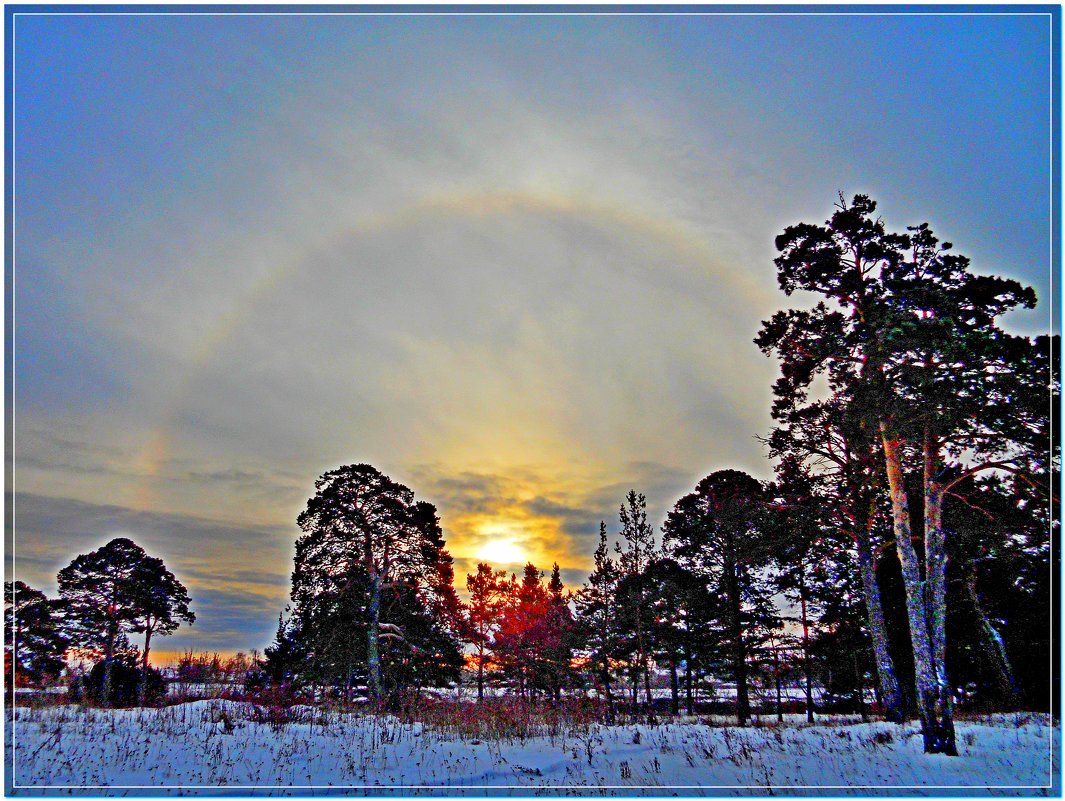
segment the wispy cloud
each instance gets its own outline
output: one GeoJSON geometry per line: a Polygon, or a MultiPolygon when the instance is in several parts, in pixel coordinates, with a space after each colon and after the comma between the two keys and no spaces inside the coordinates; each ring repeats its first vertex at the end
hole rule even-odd
{"type": "MultiPolygon", "coordinates": [[[[757,437],[767,432],[774,366],[751,343],[761,321],[784,302],[774,281],[773,238],[787,223],[824,218],[837,190],[874,192],[893,228],[926,220],[980,262],[1049,287],[1047,35],[1031,17],[968,15],[933,17],[512,15],[457,17],[34,15],[19,22],[14,265],[14,492],[21,568],[43,580],[71,553],[128,531],[171,558],[209,595],[220,629],[202,616],[197,632],[237,631],[243,624],[222,610],[223,592],[243,604],[282,600],[296,516],[322,472],[344,463],[371,462],[440,507],[450,547],[465,566],[492,540],[510,538],[546,570],[556,558],[571,578],[589,566],[600,518],[612,525],[627,490],[646,492],[652,521],[711,470],[734,466],[764,478],[770,471],[757,437]],[[876,40],[877,58],[851,73],[837,69],[841,43],[876,40]],[[933,97],[952,97],[950,116],[926,106],[933,97]]],[[[1046,328],[1042,309],[1017,324],[1046,328]]]]}
{"type": "Polygon", "coordinates": [[[202,642],[227,650],[265,646],[276,624],[276,616],[288,597],[293,543],[298,530],[284,527],[234,526],[195,516],[157,513],[24,493],[6,496],[15,520],[14,536],[8,531],[6,572],[9,580],[19,579],[52,595],[56,594],[55,574],[80,554],[97,548],[118,535],[131,538],[151,554],[162,557],[167,565],[188,588],[198,620],[194,629],[182,630],[165,645],[174,651],[202,642]]]}

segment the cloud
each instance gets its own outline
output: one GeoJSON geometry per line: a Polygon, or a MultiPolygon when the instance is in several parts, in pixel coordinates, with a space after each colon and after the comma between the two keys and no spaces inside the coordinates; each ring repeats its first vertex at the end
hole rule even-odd
{"type": "Polygon", "coordinates": [[[186,647],[212,647],[227,650],[261,648],[268,643],[288,594],[293,542],[298,531],[281,526],[235,526],[193,516],[156,513],[25,493],[6,496],[15,521],[14,536],[8,531],[6,574],[10,580],[21,580],[52,595],[56,595],[55,574],[77,555],[95,549],[117,536],[129,537],[152,555],[162,557],[170,570],[188,587],[197,620],[193,629],[182,628],[164,647],[170,651],[186,647]]]}
{"type": "Polygon", "coordinates": [[[771,426],[769,389],[778,368],[751,343],[761,321],[785,302],[774,283],[773,238],[787,224],[824,219],[837,189],[876,192],[895,227],[929,218],[958,245],[977,235],[985,251],[1047,284],[1043,236],[1045,170],[979,170],[988,158],[1040,160],[1046,124],[1026,115],[1042,105],[1045,37],[1027,21],[1022,46],[1003,49],[985,35],[1016,24],[1007,17],[957,17],[948,54],[904,47],[918,18],[626,17],[236,17],[189,18],[43,16],[19,25],[21,87],[16,169],[14,459],[9,476],[19,509],[20,567],[45,580],[68,556],[123,531],[139,533],[174,557],[205,592],[232,591],[267,600],[284,582],[255,582],[243,564],[250,558],[276,579],[288,570],[294,519],[320,473],[344,463],[370,462],[439,506],[450,545],[465,565],[492,539],[512,538],[543,566],[588,569],[601,519],[615,532],[617,507],[630,487],[646,494],[652,522],[711,470],[734,466],[764,479],[770,469],[758,440],[771,426]],[[848,78],[824,57],[843,29],[891,43],[888,60],[848,78]],[[959,148],[953,120],[906,105],[951,96],[983,144],[959,148]],[[897,117],[878,110],[891,91],[897,117]],[[61,48],[65,36],[90,45],[61,48]],[[911,119],[928,122],[915,137],[911,119]]]}
{"type": "Polygon", "coordinates": [[[524,466],[485,474],[467,471],[452,476],[441,464],[418,465],[410,471],[409,485],[422,497],[438,505],[450,550],[456,557],[458,584],[463,585],[462,570],[474,572],[480,548],[497,539],[512,540],[537,566],[547,570],[555,560],[573,577],[587,575],[598,540],[600,520],[606,522],[609,536],[615,537],[619,530],[618,509],[630,488],[648,497],[648,522],[657,529],[664,520],[666,511],[703,476],[678,467],[645,461],[628,463],[615,471],[589,467],[586,471],[562,469],[558,466],[524,466]],[[629,476],[625,481],[603,480],[603,476],[615,472],[629,476]]]}
{"type": "MultiPolygon", "coordinates": [[[[638,455],[683,464],[703,452],[734,453],[751,464],[759,453],[748,432],[765,430],[769,411],[750,388],[767,383],[773,371],[749,341],[757,326],[749,307],[771,308],[774,291],[750,277],[735,232],[750,222],[728,197],[705,190],[708,175],[729,182],[729,160],[693,145],[645,76],[624,90],[591,73],[581,80],[620,100],[587,105],[539,91],[506,54],[470,53],[451,63],[470,62],[480,79],[456,82],[457,66],[443,72],[405,68],[390,76],[390,92],[337,75],[278,95],[248,127],[246,144],[150,204],[80,228],[76,215],[61,241],[24,233],[19,243],[42,255],[72,308],[49,307],[48,295],[32,295],[37,318],[65,327],[75,318],[94,333],[106,365],[120,366],[128,389],[91,414],[72,403],[86,448],[79,451],[19,437],[20,490],[261,524],[293,517],[318,473],[343,462],[369,461],[397,475],[425,461],[443,461],[452,472],[512,470],[522,464],[587,464],[590,474],[638,455]],[[720,378],[724,364],[746,377],[738,382],[720,378]],[[335,93],[350,93],[366,102],[336,104],[335,93]],[[219,225],[237,214],[240,226],[219,225]]],[[[48,429],[56,415],[24,412],[16,430],[48,429]]],[[[449,35],[418,51],[420,59],[445,52],[449,35]]],[[[46,185],[33,183],[23,201],[38,203],[46,185]]],[[[376,69],[370,50],[356,56],[365,69],[376,69]]],[[[34,356],[32,338],[22,356],[28,370],[34,356]]],[[[571,537],[580,524],[569,519],[560,530],[571,537]]],[[[643,53],[639,37],[624,42],[643,53]]]]}

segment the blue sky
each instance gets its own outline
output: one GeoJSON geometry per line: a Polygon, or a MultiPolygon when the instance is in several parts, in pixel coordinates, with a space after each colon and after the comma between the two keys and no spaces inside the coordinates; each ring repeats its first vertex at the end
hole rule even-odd
{"type": "Polygon", "coordinates": [[[589,564],[600,518],[611,522],[628,487],[647,492],[654,519],[710,470],[731,466],[770,476],[758,437],[767,434],[773,364],[750,343],[761,321],[787,301],[774,283],[773,239],[788,223],[825,220],[838,192],[872,194],[890,227],[928,222],[982,271],[1015,276],[1036,287],[1041,307],[1010,318],[1013,329],[1034,335],[1050,328],[1050,16],[1010,10],[998,14],[564,15],[414,16],[14,15],[15,441],[16,577],[51,591],[55,572],[76,554],[123,534],[165,557],[199,603],[197,624],[159,647],[252,648],[266,644],[285,596],[297,515],[320,472],[342,463],[370,461],[437,504],[462,573],[492,541],[507,540],[545,569],[557,558],[575,582],[589,564]]]}

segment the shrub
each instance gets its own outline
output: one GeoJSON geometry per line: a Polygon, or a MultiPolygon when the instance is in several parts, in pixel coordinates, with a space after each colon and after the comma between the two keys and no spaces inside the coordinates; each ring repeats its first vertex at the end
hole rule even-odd
{"type": "Polygon", "coordinates": [[[144,692],[144,703],[151,705],[157,704],[166,696],[166,686],[160,672],[152,668],[143,671],[128,661],[116,658],[112,663],[110,699],[103,699],[106,667],[105,661],[97,662],[89,673],[77,680],[71,682],[69,696],[73,701],[86,701],[101,705],[116,707],[128,707],[138,705],[142,679],[145,683],[144,692]]]}
{"type": "Polygon", "coordinates": [[[254,668],[247,671],[244,678],[243,687],[245,693],[254,693],[259,692],[267,688],[270,684],[269,675],[263,670],[254,668]]]}

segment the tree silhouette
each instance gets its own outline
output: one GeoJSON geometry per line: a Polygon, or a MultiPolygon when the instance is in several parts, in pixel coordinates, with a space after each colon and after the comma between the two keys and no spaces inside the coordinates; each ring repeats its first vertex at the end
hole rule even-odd
{"type": "Polygon", "coordinates": [[[62,632],[62,621],[60,617],[60,604],[47,598],[44,593],[32,588],[21,581],[5,582],[5,654],[7,658],[6,673],[10,677],[12,685],[21,677],[37,683],[60,676],[64,665],[63,656],[69,642],[62,632]]]}
{"type": "Polygon", "coordinates": [[[644,579],[644,572],[657,555],[653,529],[647,522],[646,497],[631,489],[619,508],[620,540],[615,547],[619,577],[617,596],[618,612],[631,636],[630,646],[631,702],[631,716],[634,721],[637,716],[639,677],[643,677],[649,716],[653,707],[650,683],[650,652],[649,641],[650,601],[644,579]]]}
{"type": "Polygon", "coordinates": [[[1031,341],[1002,332],[996,319],[1013,308],[1035,305],[1035,293],[1014,281],[973,274],[967,258],[949,253],[951,243],[940,243],[926,223],[909,229],[907,234],[890,233],[874,214],[876,203],[859,194],[848,204],[841,195],[836,211],[824,226],[801,224],[789,227],[776,239],[779,286],[788,294],[800,289],[823,297],[812,309],[780,312],[764,325],[757,344],[781,357],[781,378],[776,382],[774,412],[807,396],[814,376],[825,375],[834,398],[868,431],[879,436],[891,504],[894,538],[902,569],[925,751],[956,755],[950,684],[946,672],[946,535],[942,519],[944,497],[958,481],[989,469],[1034,473],[1050,451],[1043,424],[1050,380],[1031,341]],[[923,503],[923,560],[913,544],[906,472],[919,476],[923,503]]]}
{"type": "Polygon", "coordinates": [[[772,552],[764,533],[764,487],[743,471],[723,470],[713,473],[700,481],[694,492],[681,498],[669,513],[663,527],[665,552],[683,567],[699,577],[710,591],[719,595],[723,601],[719,613],[722,625],[720,636],[736,686],[737,698],[737,723],[743,727],[750,718],[747,660],[757,640],[758,632],[780,626],[770,599],[770,591],[758,570],[768,562],[772,552]]]}
{"type": "Polygon", "coordinates": [[[483,699],[485,669],[489,663],[493,636],[498,630],[504,611],[509,603],[510,591],[506,571],[494,572],[488,564],[478,563],[476,574],[467,576],[467,588],[470,594],[470,599],[467,605],[468,622],[467,631],[467,640],[474,648],[474,658],[477,668],[478,701],[483,699]]]}
{"type": "Polygon", "coordinates": [[[612,690],[613,678],[611,663],[619,648],[617,603],[618,567],[609,554],[605,521],[601,521],[598,546],[594,554],[594,568],[585,584],[575,597],[576,621],[588,655],[588,662],[593,684],[599,695],[607,701],[607,720],[613,722],[616,713],[614,695],[612,690]]]}
{"type": "MultiPolygon", "coordinates": [[[[457,600],[442,584],[449,574],[450,558],[446,553],[435,507],[426,502],[415,502],[413,492],[370,465],[346,465],[324,473],[315,483],[316,491],[296,520],[305,534],[297,541],[292,592],[294,628],[301,636],[318,672],[325,671],[351,688],[353,666],[365,663],[371,699],[377,703],[382,696],[382,658],[386,656],[393,673],[392,688],[401,686],[396,677],[424,651],[456,650],[453,639],[443,629],[448,620],[413,623],[416,616],[430,617],[429,609],[449,610],[457,600]],[[365,651],[357,645],[356,632],[365,630],[365,651]]],[[[452,654],[441,654],[442,662],[452,662],[452,654]]]]}
{"type": "Polygon", "coordinates": [[[128,632],[144,633],[146,638],[143,666],[147,667],[147,653],[152,633],[169,634],[177,628],[180,619],[192,623],[194,616],[189,610],[187,590],[165,567],[161,559],[148,556],[142,548],[127,538],[116,538],[97,550],[77,557],[56,576],[61,597],[65,604],[67,621],[75,647],[103,654],[104,665],[102,698],[111,699],[111,675],[117,647],[128,632]]]}
{"type": "Polygon", "coordinates": [[[166,636],[172,634],[179,626],[181,621],[192,624],[197,616],[189,609],[190,601],[187,589],[165,566],[161,558],[146,556],[141,561],[135,573],[134,580],[136,603],[131,619],[130,631],[144,634],[144,647],[142,653],[142,669],[147,670],[152,635],[166,636]]]}

